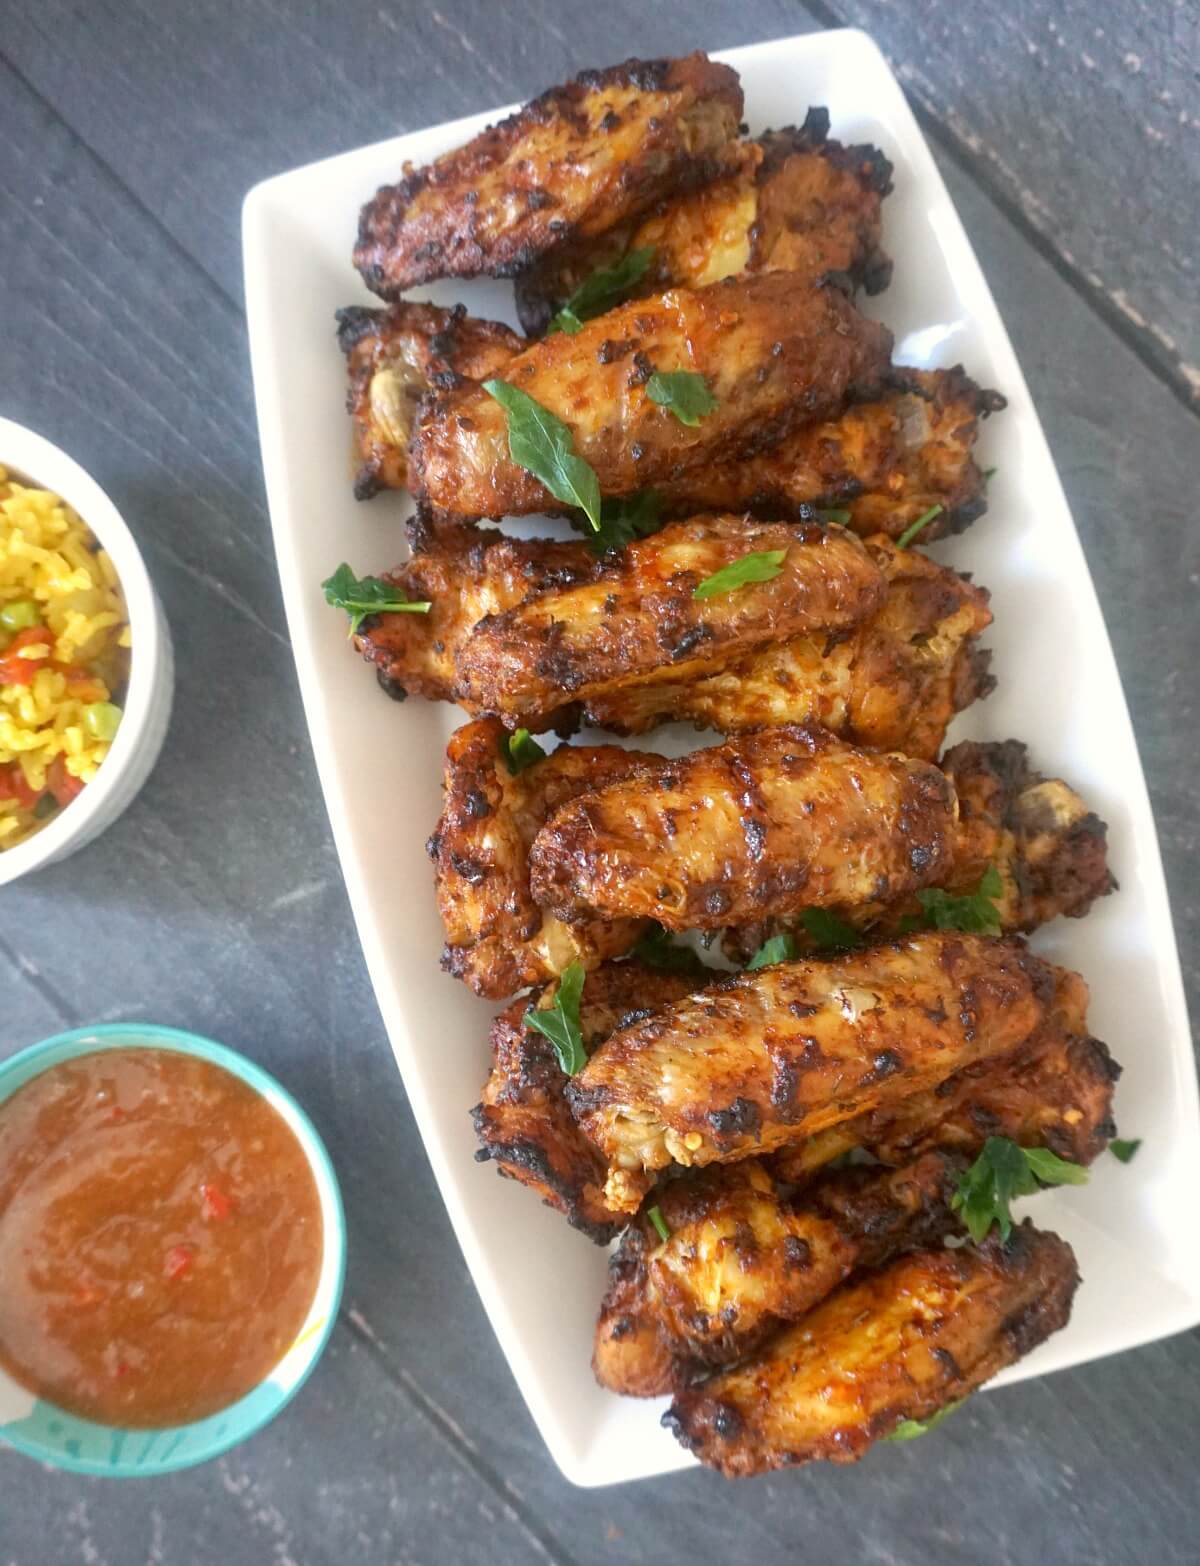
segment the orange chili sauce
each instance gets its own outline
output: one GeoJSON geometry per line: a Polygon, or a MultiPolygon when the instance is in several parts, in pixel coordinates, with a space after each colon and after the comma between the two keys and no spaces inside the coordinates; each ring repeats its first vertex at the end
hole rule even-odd
{"type": "Polygon", "coordinates": [[[322,1266],[323,1228],[317,1188],[304,1151],[284,1120],[255,1090],[219,1066],[176,1051],[116,1048],[63,1062],[31,1080],[0,1105],[0,1365],[36,1395],[87,1418],[121,1427],[159,1427],[198,1420],[236,1401],[264,1380],[294,1341],[309,1311],[322,1266]]]}

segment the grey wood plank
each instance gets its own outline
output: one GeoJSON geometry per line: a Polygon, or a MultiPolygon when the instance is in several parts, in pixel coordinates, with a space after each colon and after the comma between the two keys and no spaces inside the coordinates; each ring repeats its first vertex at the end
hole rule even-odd
{"type": "Polygon", "coordinates": [[[958,0],[926,0],[919,6],[883,0],[818,0],[812,8],[828,22],[860,26],[878,40],[907,90],[969,164],[1026,222],[1111,320],[1119,322],[1147,359],[1157,364],[1193,405],[1200,408],[1200,326],[1196,212],[1200,190],[1200,97],[1194,65],[1200,49],[1200,12],[1194,5],[1126,0],[1097,6],[1089,0],[1023,0],[1004,6],[958,0]]]}

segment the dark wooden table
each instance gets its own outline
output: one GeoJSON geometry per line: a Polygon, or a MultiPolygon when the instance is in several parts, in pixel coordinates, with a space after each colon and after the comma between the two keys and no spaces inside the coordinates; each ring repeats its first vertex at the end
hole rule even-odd
{"type": "Polygon", "coordinates": [[[1138,0],[1019,0],[1007,8],[955,0],[713,1],[439,1],[438,8],[389,0],[5,0],[0,42],[0,409],[66,445],[108,488],[137,529],[173,625],[179,664],[177,712],[161,763],[133,810],[82,856],[0,894],[0,1054],[80,1021],[141,1018],[192,1027],[246,1049],[281,1075],[315,1114],[344,1180],[352,1244],[345,1310],[322,1368],[285,1416],[252,1442],[210,1466],[149,1484],[79,1480],[0,1454],[0,1564],[307,1563],[792,1561],[935,1566],[1005,1563],[1195,1563],[1200,1557],[1200,1348],[1193,1334],[972,1402],[942,1434],[849,1469],[812,1470],[732,1487],[701,1472],[597,1493],[571,1490],[547,1459],[483,1317],[435,1191],[362,965],[313,769],[292,668],[264,509],[241,305],[239,204],[262,176],[387,135],[522,97],[579,69],[627,56],[721,47],[849,21],[874,31],[914,97],[1021,355],[1067,487],[1117,648],[1157,814],[1187,972],[1196,972],[1200,870],[1196,689],[1200,536],[1196,523],[1200,337],[1195,254],[1200,128],[1196,5],[1138,0]]]}

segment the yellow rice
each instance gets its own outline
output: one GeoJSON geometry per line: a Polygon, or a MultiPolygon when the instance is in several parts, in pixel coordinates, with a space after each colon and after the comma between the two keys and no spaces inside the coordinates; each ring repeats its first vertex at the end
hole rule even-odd
{"type": "MultiPolygon", "coordinates": [[[[23,647],[15,656],[48,661],[28,685],[0,682],[0,779],[12,776],[10,764],[16,763],[29,789],[40,794],[53,779],[51,768],[59,756],[68,776],[85,784],[94,778],[112,742],[92,736],[85,722],[85,707],[99,700],[121,704],[128,675],[130,636],[127,613],[114,566],[78,515],[54,493],[24,486],[0,467],[0,606],[35,600],[47,633],[44,641],[23,647]],[[75,677],[52,665],[71,666],[75,677]]],[[[21,841],[42,826],[45,809],[54,803],[48,794],[41,812],[20,804],[0,786],[0,851],[21,841]]],[[[13,635],[0,625],[0,661],[13,635]]]]}

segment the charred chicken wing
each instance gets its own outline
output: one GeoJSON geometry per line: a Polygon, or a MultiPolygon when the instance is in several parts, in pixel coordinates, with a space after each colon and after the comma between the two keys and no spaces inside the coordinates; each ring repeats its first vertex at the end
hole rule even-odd
{"type": "MultiPolygon", "coordinates": [[[[677,290],[623,306],[584,325],[576,335],[554,334],[508,362],[501,377],[569,427],[575,453],[592,466],[604,496],[629,496],[695,467],[739,458],[777,442],[802,422],[836,413],[852,394],[869,394],[886,369],[892,341],[887,330],[861,316],[837,288],[817,288],[784,272],[729,280],[698,290],[677,290]],[[657,372],[681,372],[701,376],[716,407],[690,424],[650,397],[646,385],[657,372]]],[[[423,496],[436,511],[465,518],[498,517],[562,509],[536,477],[511,458],[506,410],[484,388],[470,384],[426,400],[419,415],[410,452],[410,472],[423,496]]]]}
{"type": "Polygon", "coordinates": [[[668,1234],[664,1239],[644,1208],[629,1227],[610,1263],[610,1281],[597,1324],[593,1365],[598,1380],[613,1391],[635,1396],[658,1396],[684,1385],[703,1369],[726,1365],[748,1353],[783,1323],[805,1315],[857,1266],[876,1265],[900,1251],[931,1244],[958,1226],[946,1206],[962,1163],[936,1153],[901,1171],[855,1170],[828,1176],[794,1199],[786,1195],[757,1160],[691,1171],[653,1194],[654,1211],[668,1234]]]}
{"type": "Polygon", "coordinates": [[[1029,953],[1022,941],[930,932],[834,960],[792,962],[733,975],[617,1032],[601,1045],[566,1090],[577,1120],[609,1162],[606,1198],[612,1207],[634,1212],[656,1173],[673,1162],[687,1166],[725,1162],[772,1150],[925,1091],[970,1064],[1014,1052],[1042,1024],[1054,999],[1055,970],[1029,953]]]}
{"type": "Polygon", "coordinates": [[[1074,1255],[1064,1240],[1024,1223],[1004,1245],[993,1235],[978,1246],[916,1252],[849,1282],[745,1364],[679,1393],[663,1421],[701,1461],[734,1478],[815,1460],[854,1461],[905,1420],[924,1420],[970,1393],[1066,1324],[1079,1278],[1074,1255]]]}
{"type": "Polygon", "coordinates": [[[534,899],[563,920],[649,916],[671,930],[712,929],[815,907],[854,905],[936,884],[947,875],[957,830],[955,790],[935,765],[892,754],[878,754],[847,745],[820,729],[779,726],[639,770],[636,777],[596,786],[557,810],[540,832],[529,856],[534,899]]]}
{"type": "Polygon", "coordinates": [[[406,167],[399,183],[382,187],[361,212],[354,262],[369,288],[386,298],[397,298],[404,290],[439,277],[510,276],[570,241],[587,239],[642,211],[661,196],[705,184],[737,164],[736,136],[744,101],[736,72],[698,52],[676,60],[630,61],[603,71],[590,71],[541,95],[515,114],[425,167],[406,167]]]}

